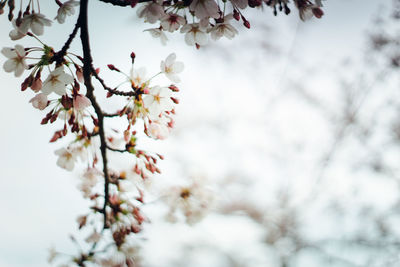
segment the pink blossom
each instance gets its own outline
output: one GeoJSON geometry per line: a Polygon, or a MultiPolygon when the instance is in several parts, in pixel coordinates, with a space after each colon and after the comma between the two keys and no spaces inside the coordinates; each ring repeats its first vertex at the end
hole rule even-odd
{"type": "Polygon", "coordinates": [[[29,101],[29,103],[32,103],[33,107],[38,109],[41,110],[42,110],[46,108],[48,104],[48,100],[46,95],[42,93],[38,94],[29,101]]]}
{"type": "Polygon", "coordinates": [[[82,111],[86,108],[90,106],[91,106],[91,102],[86,96],[79,94],[75,96],[73,100],[73,105],[75,110],[82,111]]]}

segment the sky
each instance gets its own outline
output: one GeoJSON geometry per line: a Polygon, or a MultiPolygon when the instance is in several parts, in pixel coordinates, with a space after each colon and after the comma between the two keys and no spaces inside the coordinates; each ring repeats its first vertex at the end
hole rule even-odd
{"type": "MultiPolygon", "coordinates": [[[[272,163],[268,160],[273,152],[278,159],[282,149],[277,146],[279,142],[295,143],[304,136],[321,138],[321,142],[330,142],[320,134],[330,130],[323,122],[324,118],[303,107],[287,89],[282,90],[283,84],[293,79],[312,79],[314,71],[328,70],[347,56],[359,55],[363,53],[366,32],[371,24],[371,18],[379,12],[380,4],[390,1],[330,0],[324,2],[325,16],[320,20],[300,22],[296,15],[286,17],[281,14],[275,19],[269,10],[250,12],[255,17],[251,30],[241,29],[239,34],[233,41],[210,42],[209,46],[199,50],[184,44],[183,36],[174,37],[167,46],[163,46],[142,30],[151,27],[135,19],[135,11],[128,8],[112,8],[106,4],[91,1],[89,17],[94,64],[100,67],[105,79],[114,82],[110,73],[105,70],[105,65],[111,63],[126,70],[130,68],[130,52],[135,50],[138,66],[146,66],[154,72],[158,72],[159,62],[172,52],[186,64],[182,79],[176,131],[165,144],[153,143],[148,145],[165,153],[167,159],[162,166],[165,177],[175,177],[187,173],[203,173],[210,178],[225,175],[229,172],[245,172],[248,177],[268,173],[271,178],[262,180],[260,190],[255,192],[255,196],[265,194],[265,188],[273,188],[277,181],[271,177],[293,177],[291,170],[297,163],[284,160],[272,163]],[[277,142],[265,140],[265,136],[279,136],[282,140],[277,142]],[[268,116],[269,111],[280,116],[275,118],[268,116]],[[269,126],[279,125],[278,129],[269,126]]],[[[0,221],[0,266],[8,267],[31,266],[46,266],[47,249],[54,244],[59,250],[73,251],[74,247],[68,239],[68,233],[76,232],[75,218],[87,209],[87,205],[76,188],[78,172],[70,173],[56,166],[56,157],[53,152],[63,144],[48,144],[54,127],[39,125],[44,113],[34,109],[27,101],[34,96],[31,91],[21,92],[19,86],[22,80],[2,71],[0,75],[3,95],[0,99],[0,164],[1,170],[0,205],[3,215],[0,221]]],[[[195,229],[184,227],[186,235],[198,240],[205,231],[228,251],[234,250],[234,243],[251,243],[258,238],[258,228],[251,228],[242,235],[232,235],[236,228],[250,223],[229,220],[229,228],[219,216],[212,217],[195,229]]],[[[160,224],[150,234],[150,248],[157,248],[160,258],[173,260],[174,255],[166,255],[165,248],[168,244],[183,242],[173,234],[159,242],[155,237],[167,229],[182,229],[175,226],[160,224]]],[[[54,47],[60,47],[73,26],[71,17],[64,26],[56,25],[45,30],[44,41],[54,47]]],[[[335,105],[333,87],[319,76],[313,82],[312,90],[324,90],[328,105],[335,105]]],[[[4,15],[0,19],[0,46],[5,47],[14,46],[14,42],[8,39],[9,26],[4,15]]],[[[300,200],[310,193],[308,189],[300,187],[302,182],[288,179],[287,183],[297,184],[300,200]]],[[[56,12],[53,4],[47,6],[42,3],[42,12],[52,17],[56,12]]],[[[315,160],[315,154],[301,154],[302,162],[315,160]]],[[[25,39],[17,42],[27,46],[34,41],[25,39]]],[[[161,266],[153,257],[148,266],[161,266]]],[[[306,145],[311,152],[318,143],[310,143],[306,145]]],[[[72,44],[72,50],[80,51],[78,42],[72,44]]],[[[304,175],[314,166],[304,166],[304,175]]],[[[338,182],[338,188],[345,188],[348,184],[338,182]]],[[[266,266],[263,258],[256,266],[266,266]]],[[[388,191],[388,185],[383,185],[381,192],[388,191]]],[[[208,256],[213,254],[204,249],[203,253],[208,256]]],[[[249,251],[247,257],[253,257],[249,251]]]]}

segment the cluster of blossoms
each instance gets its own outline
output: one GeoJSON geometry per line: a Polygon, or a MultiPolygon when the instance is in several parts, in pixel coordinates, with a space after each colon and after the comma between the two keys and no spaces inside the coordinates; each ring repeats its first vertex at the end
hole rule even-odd
{"type": "MultiPolygon", "coordinates": [[[[290,0],[226,0],[221,2],[213,0],[184,0],[180,1],[162,0],[143,1],[133,0],[99,0],[118,5],[135,7],[139,3],[140,7],[136,8],[138,17],[143,18],[145,22],[153,24],[159,24],[159,27],[151,28],[146,30],[154,37],[159,39],[165,45],[168,39],[166,32],[172,33],[180,31],[180,33],[185,34],[185,42],[189,45],[199,47],[207,44],[209,34],[214,41],[224,37],[231,39],[238,34],[238,30],[232,25],[232,20],[241,21],[246,28],[250,28],[250,23],[243,14],[244,9],[249,8],[262,8],[264,5],[273,9],[274,16],[278,14],[278,10],[288,15],[292,11],[289,7],[290,0]]],[[[43,27],[51,25],[51,21],[41,13],[29,12],[33,3],[24,10],[20,10],[17,18],[12,22],[15,28],[9,36],[14,39],[25,34],[30,28],[34,34],[39,35],[43,34],[43,27]]],[[[298,9],[301,20],[307,20],[314,16],[319,19],[323,16],[322,5],[322,0],[293,0],[294,6],[298,9]]],[[[67,16],[73,15],[75,12],[74,7],[79,5],[79,1],[71,0],[62,3],[58,0],[55,0],[59,7],[57,14],[55,18],[59,23],[64,23],[67,16]]],[[[9,18],[13,18],[14,1],[10,0],[6,0],[0,3],[0,12],[4,12],[3,10],[6,3],[11,4],[9,18]]]]}
{"type": "MultiPolygon", "coordinates": [[[[262,8],[263,5],[273,8],[274,14],[277,15],[277,10],[282,11],[289,15],[290,9],[288,6],[289,0],[234,0],[224,1],[206,0],[172,1],[154,0],[144,4],[137,10],[137,14],[140,18],[144,18],[145,22],[153,24],[159,23],[159,27],[148,29],[152,36],[160,39],[164,45],[168,39],[165,32],[171,32],[179,31],[185,35],[185,42],[191,46],[195,45],[198,48],[204,45],[208,42],[208,34],[215,41],[223,37],[231,39],[238,34],[238,30],[232,25],[232,20],[241,21],[246,28],[250,28],[250,23],[243,14],[243,10],[247,8],[262,8]]],[[[323,15],[321,0],[316,0],[312,2],[308,0],[292,0],[299,11],[300,19],[307,20],[314,16],[320,19],[323,15]]]]}

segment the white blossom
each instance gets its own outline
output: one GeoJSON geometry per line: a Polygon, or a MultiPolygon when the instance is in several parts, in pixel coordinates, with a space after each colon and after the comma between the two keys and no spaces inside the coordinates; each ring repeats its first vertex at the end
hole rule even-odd
{"type": "Polygon", "coordinates": [[[24,37],[25,36],[27,35],[23,33],[16,24],[16,20],[15,18],[12,22],[12,27],[13,25],[14,29],[10,31],[9,36],[13,41],[18,40],[24,37]]]}
{"type": "Polygon", "coordinates": [[[132,86],[132,87],[139,88],[146,87],[147,85],[147,80],[146,76],[147,72],[145,68],[143,67],[136,69],[132,67],[130,71],[130,76],[129,74],[128,82],[130,82],[132,86]]]}
{"type": "Polygon", "coordinates": [[[61,148],[57,150],[56,149],[55,154],[59,156],[58,160],[57,161],[57,165],[62,168],[67,169],[65,170],[71,171],[73,170],[76,159],[76,155],[69,149],[61,148]]]}
{"type": "Polygon", "coordinates": [[[139,18],[144,18],[145,20],[146,21],[153,24],[154,23],[161,18],[164,14],[164,9],[160,4],[153,2],[141,6],[137,11],[137,14],[139,18]]]}
{"type": "Polygon", "coordinates": [[[42,93],[38,94],[29,101],[29,103],[32,103],[33,107],[38,109],[41,110],[45,109],[47,107],[48,103],[47,95],[46,95],[42,93]]]}
{"type": "Polygon", "coordinates": [[[156,38],[160,38],[162,45],[166,45],[166,44],[168,40],[167,36],[165,34],[161,29],[157,28],[150,28],[152,29],[147,29],[143,31],[148,31],[152,36],[152,37],[156,38]]]}
{"type": "Polygon", "coordinates": [[[189,45],[193,45],[197,44],[199,45],[203,45],[207,44],[207,34],[205,33],[205,29],[202,27],[200,27],[199,23],[195,23],[191,24],[188,24],[184,25],[181,29],[181,33],[186,33],[185,38],[185,42],[189,45]]]}
{"type": "Polygon", "coordinates": [[[161,68],[161,72],[165,74],[172,82],[179,83],[181,79],[176,75],[179,73],[183,71],[184,66],[182,62],[176,61],[176,55],[177,54],[173,53],[167,57],[165,61],[161,61],[160,68],[161,68]]]}
{"type": "Polygon", "coordinates": [[[208,31],[211,33],[211,38],[216,41],[217,40],[224,36],[229,39],[233,39],[233,38],[238,32],[229,22],[233,17],[231,14],[224,17],[224,22],[220,23],[218,23],[208,31]]]}
{"type": "Polygon", "coordinates": [[[217,4],[214,0],[193,0],[189,7],[190,11],[193,11],[196,17],[201,20],[201,19],[209,17],[215,18],[219,18],[220,16],[219,12],[219,8],[217,4]]]}
{"type": "Polygon", "coordinates": [[[78,2],[74,0],[70,0],[62,4],[62,6],[58,9],[57,14],[58,15],[54,18],[61,24],[65,22],[66,15],[67,16],[69,16],[75,14],[75,10],[74,7],[80,4],[78,2]]]}
{"type": "Polygon", "coordinates": [[[44,94],[48,95],[54,92],[59,95],[64,95],[66,92],[66,86],[71,83],[73,82],[73,77],[70,75],[64,72],[63,66],[60,66],[50,73],[48,77],[44,82],[41,90],[44,94]]]}
{"type": "Polygon", "coordinates": [[[44,32],[44,26],[51,26],[51,20],[47,19],[43,14],[39,13],[34,13],[25,16],[22,18],[22,22],[19,28],[21,32],[25,34],[31,29],[34,34],[38,35],[42,35],[44,32]]]}
{"type": "Polygon", "coordinates": [[[6,72],[14,72],[14,75],[17,77],[21,76],[25,69],[29,68],[28,67],[25,61],[26,53],[24,47],[20,45],[15,45],[14,49],[6,47],[1,50],[1,52],[4,56],[8,58],[8,60],[4,63],[3,67],[6,72]]]}
{"type": "Polygon", "coordinates": [[[168,126],[164,121],[160,120],[155,120],[157,121],[152,121],[147,127],[147,134],[151,137],[155,139],[159,139],[162,140],[167,138],[169,134],[169,130],[170,130],[168,126]]]}
{"type": "Polygon", "coordinates": [[[186,24],[186,22],[185,18],[179,15],[172,13],[168,13],[170,14],[166,14],[161,20],[161,23],[160,23],[163,29],[167,31],[172,32],[176,31],[181,26],[186,24]]]}
{"type": "Polygon", "coordinates": [[[169,88],[165,87],[155,86],[151,88],[150,87],[149,93],[144,97],[143,102],[146,108],[148,109],[150,117],[155,118],[156,118],[163,112],[172,110],[173,106],[173,102],[171,99],[171,95],[172,91],[169,88]]]}

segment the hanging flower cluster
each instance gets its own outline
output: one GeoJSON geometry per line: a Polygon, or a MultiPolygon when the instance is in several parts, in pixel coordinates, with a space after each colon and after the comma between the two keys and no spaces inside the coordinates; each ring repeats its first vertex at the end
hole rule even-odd
{"type": "MultiPolygon", "coordinates": [[[[195,45],[198,48],[208,43],[208,34],[215,41],[223,37],[230,39],[234,38],[238,34],[238,30],[232,24],[233,20],[240,21],[246,28],[250,28],[250,23],[243,14],[243,10],[247,8],[262,8],[264,5],[272,8],[275,15],[277,15],[278,11],[282,11],[287,15],[291,12],[289,6],[289,0],[227,0],[223,1],[207,0],[170,1],[156,0],[142,4],[137,10],[138,17],[142,18],[147,22],[153,24],[158,24],[160,26],[146,30],[153,36],[160,39],[163,44],[166,44],[168,38],[165,33],[170,33],[179,31],[185,35],[185,42],[191,46],[195,45]]],[[[312,17],[321,18],[323,15],[321,0],[315,0],[314,2],[307,0],[293,0],[295,6],[299,11],[300,18],[304,21],[312,17]]]]}
{"type": "MultiPolygon", "coordinates": [[[[115,5],[136,7],[139,4],[137,8],[137,16],[144,19],[145,22],[152,24],[158,24],[158,27],[152,28],[145,30],[150,33],[153,37],[160,39],[161,43],[165,45],[168,40],[166,33],[180,32],[185,35],[185,42],[189,45],[199,47],[208,43],[208,34],[215,41],[223,37],[230,39],[234,38],[239,32],[232,23],[235,20],[242,23],[246,28],[250,28],[250,23],[243,13],[246,8],[261,8],[265,6],[273,9],[274,15],[278,15],[278,11],[284,12],[287,16],[291,11],[290,6],[290,0],[226,0],[222,1],[208,0],[184,0],[180,1],[162,0],[99,0],[111,3],[115,5]]],[[[26,11],[20,10],[17,18],[14,23],[15,30],[10,34],[14,40],[27,33],[30,28],[35,35],[42,35],[44,30],[44,26],[51,26],[51,21],[42,14],[29,11],[33,5],[33,0],[32,4],[27,6],[26,11]]],[[[321,18],[324,14],[321,8],[323,6],[321,0],[293,0],[294,7],[298,10],[300,18],[304,21],[313,17],[321,18]]],[[[75,14],[75,7],[79,5],[79,1],[71,0],[62,3],[58,0],[55,0],[59,7],[57,14],[55,18],[59,23],[65,23],[66,17],[75,14]]],[[[15,1],[7,0],[0,4],[0,12],[7,3],[12,3],[15,1]]],[[[9,18],[13,16],[13,8],[10,8],[9,18]]]]}

